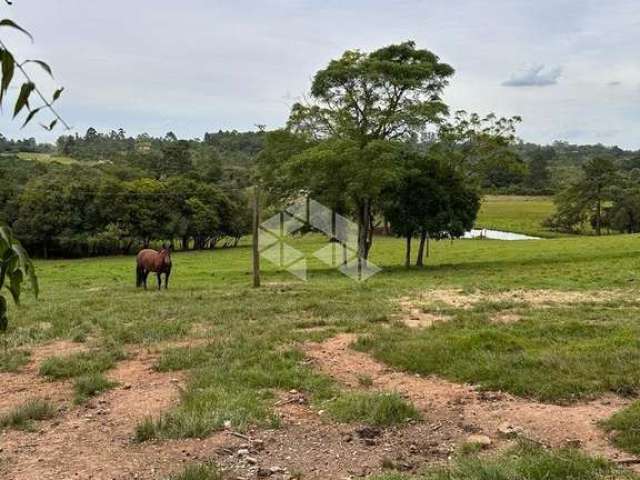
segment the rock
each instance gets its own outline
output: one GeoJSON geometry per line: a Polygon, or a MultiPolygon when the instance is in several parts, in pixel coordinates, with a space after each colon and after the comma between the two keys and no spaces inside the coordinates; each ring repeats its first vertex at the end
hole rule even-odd
{"type": "Polygon", "coordinates": [[[122,388],[125,390],[130,390],[132,387],[132,385],[128,383],[126,384],[124,384],[122,388]]]}
{"type": "Polygon", "coordinates": [[[264,441],[259,439],[256,439],[252,440],[251,444],[254,449],[258,451],[264,450],[264,441]]]}
{"type": "Polygon", "coordinates": [[[258,460],[253,457],[248,456],[246,457],[245,458],[246,462],[251,465],[255,465],[259,462],[256,461],[258,460]]]}
{"type": "Polygon", "coordinates": [[[564,442],[564,446],[567,448],[578,449],[582,447],[583,442],[579,439],[566,439],[564,442]]]}
{"type": "Polygon", "coordinates": [[[504,395],[500,392],[490,391],[480,391],[478,396],[480,400],[485,401],[499,401],[504,399],[504,395]]]}
{"type": "Polygon", "coordinates": [[[249,451],[247,448],[242,448],[238,450],[237,453],[238,456],[245,456],[249,455],[250,452],[249,451]]]}
{"type": "Polygon", "coordinates": [[[277,466],[272,466],[270,469],[271,473],[274,474],[282,473],[286,473],[286,471],[284,468],[277,466]]]}
{"type": "Polygon", "coordinates": [[[230,429],[232,425],[231,421],[227,420],[223,422],[225,423],[223,424],[225,429],[230,429]]]}
{"type": "Polygon", "coordinates": [[[376,444],[376,443],[375,439],[369,438],[364,438],[363,440],[365,445],[370,446],[375,446],[376,444]]]}
{"type": "Polygon", "coordinates": [[[476,434],[467,437],[466,441],[467,443],[480,445],[483,448],[487,448],[491,446],[492,442],[491,438],[486,435],[476,434]]]}
{"type": "Polygon", "coordinates": [[[263,468],[259,468],[257,471],[257,477],[260,478],[270,477],[274,473],[270,470],[272,469],[263,468]]]}
{"type": "Polygon", "coordinates": [[[507,438],[515,438],[523,433],[523,429],[519,426],[515,426],[508,422],[504,422],[499,425],[497,430],[500,436],[507,438]]]}
{"type": "Polygon", "coordinates": [[[356,429],[356,432],[360,438],[368,439],[372,439],[378,437],[382,434],[381,430],[377,428],[366,426],[356,429]]]}

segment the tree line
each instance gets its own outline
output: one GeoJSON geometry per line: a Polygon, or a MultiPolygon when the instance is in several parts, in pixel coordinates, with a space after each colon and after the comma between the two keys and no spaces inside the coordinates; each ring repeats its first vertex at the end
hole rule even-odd
{"type": "MultiPolygon", "coordinates": [[[[250,182],[250,172],[242,163],[242,154],[235,150],[232,156],[211,145],[194,141],[182,141],[169,137],[149,140],[143,149],[137,140],[133,149],[119,149],[97,161],[93,156],[93,143],[111,135],[89,131],[85,137],[78,137],[76,144],[87,146],[77,150],[69,164],[26,160],[10,154],[0,155],[0,222],[9,224],[28,250],[39,256],[80,256],[128,253],[141,247],[169,241],[177,248],[201,249],[236,245],[240,237],[249,232],[250,218],[246,189],[250,182]]],[[[121,147],[127,143],[126,136],[118,142],[121,147]]]]}
{"type": "Polygon", "coordinates": [[[419,49],[411,41],[370,52],[348,51],[315,74],[307,102],[293,105],[286,127],[267,133],[262,126],[255,132],[222,131],[203,134],[202,139],[182,140],[171,131],[160,138],[145,134],[130,136],[122,129],[100,132],[90,127],[84,135],[60,135],[55,146],[38,144],[32,139],[13,141],[0,136],[0,222],[7,222],[36,254],[73,256],[128,252],[138,247],[167,239],[182,248],[204,248],[233,244],[248,230],[249,220],[246,193],[257,179],[266,192],[269,205],[276,207],[309,195],[359,223],[358,247],[361,257],[367,258],[376,229],[382,228],[407,239],[409,263],[412,237],[420,239],[415,263],[422,264],[426,239],[460,236],[473,226],[482,193],[557,194],[558,213],[547,222],[550,228],[575,232],[590,224],[594,230],[637,231],[640,154],[613,147],[573,145],[561,142],[543,146],[518,141],[515,132],[520,119],[450,111],[441,97],[454,71],[431,51],[419,49]],[[71,159],[68,165],[21,160],[25,152],[52,153],[71,159]],[[594,162],[607,161],[606,175],[594,183],[594,162]]]}
{"type": "Polygon", "coordinates": [[[546,225],[555,230],[567,233],[579,233],[591,230],[597,235],[607,232],[635,233],[640,231],[640,165],[632,163],[625,168],[620,168],[620,162],[611,156],[597,156],[589,160],[581,166],[578,175],[555,195],[556,213],[546,220],[546,225]]]}

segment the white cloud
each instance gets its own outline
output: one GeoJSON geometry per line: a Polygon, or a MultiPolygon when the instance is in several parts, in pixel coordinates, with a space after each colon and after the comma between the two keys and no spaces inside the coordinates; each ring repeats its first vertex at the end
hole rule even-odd
{"type": "Polygon", "coordinates": [[[562,68],[560,67],[547,68],[543,65],[535,65],[526,68],[520,72],[511,75],[510,79],[502,83],[503,86],[516,87],[539,86],[548,86],[557,84],[562,72],[562,68]]]}

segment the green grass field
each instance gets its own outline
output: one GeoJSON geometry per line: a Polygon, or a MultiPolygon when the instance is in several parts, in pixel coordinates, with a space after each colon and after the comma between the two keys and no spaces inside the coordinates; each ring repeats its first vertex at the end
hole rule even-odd
{"type": "MultiPolygon", "coordinates": [[[[38,302],[27,297],[22,308],[10,307],[10,330],[0,337],[0,358],[19,358],[6,369],[19,371],[35,344],[59,338],[87,343],[92,353],[53,357],[42,364],[40,374],[52,380],[74,378],[78,403],[112,386],[101,375],[125,358],[124,348],[137,345],[150,346],[162,341],[197,338],[205,342],[196,346],[165,349],[155,368],[160,371],[186,371],[189,379],[178,405],[159,416],[145,419],[132,434],[136,439],[205,437],[229,422],[238,430],[256,427],[278,427],[279,421],[272,409],[276,392],[294,389],[308,393],[313,408],[326,410],[334,421],[357,421],[385,425],[418,417],[410,403],[367,390],[364,379],[359,393],[346,389],[307,364],[297,342],[324,339],[343,331],[362,335],[358,347],[394,367],[417,373],[435,373],[451,380],[469,382],[551,402],[569,402],[610,392],[631,396],[640,389],[638,326],[640,274],[640,238],[637,234],[602,237],[578,237],[510,242],[475,240],[433,242],[426,269],[403,269],[403,241],[391,237],[376,238],[371,259],[384,270],[363,284],[354,282],[309,256],[309,280],[305,283],[263,261],[263,288],[250,288],[250,248],[244,243],[239,248],[173,254],[174,268],[169,291],[139,290],[134,287],[134,257],[37,261],[42,293],[38,302]],[[399,311],[398,298],[405,296],[416,298],[426,291],[459,288],[459,295],[474,295],[483,299],[469,307],[434,304],[422,308],[451,316],[451,321],[417,332],[392,320],[399,311]],[[516,289],[582,293],[586,299],[548,304],[492,299],[492,295],[516,289]],[[504,312],[520,316],[521,320],[511,324],[494,323],[490,318],[504,312]],[[611,291],[611,298],[598,301],[589,299],[611,291]]],[[[309,254],[328,244],[324,238],[314,235],[291,240],[295,247],[309,254]]]]}
{"type": "Polygon", "coordinates": [[[72,164],[78,162],[72,158],[65,156],[46,153],[41,153],[21,152],[16,155],[23,160],[28,160],[41,162],[46,163],[51,163],[55,162],[63,164],[72,164]]]}
{"type": "Polygon", "coordinates": [[[549,230],[543,227],[542,222],[555,212],[555,208],[552,198],[544,196],[505,196],[489,195],[484,197],[475,227],[508,231],[546,238],[555,238],[563,235],[549,230]]]}

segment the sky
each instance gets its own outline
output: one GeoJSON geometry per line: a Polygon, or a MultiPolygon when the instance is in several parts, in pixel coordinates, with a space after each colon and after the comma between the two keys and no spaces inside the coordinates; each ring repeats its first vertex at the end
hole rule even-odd
{"type": "MultiPolygon", "coordinates": [[[[284,126],[291,105],[308,91],[313,74],[348,49],[370,50],[410,39],[433,52],[457,71],[443,97],[452,110],[523,116],[518,132],[521,139],[544,144],[559,140],[575,143],[600,143],[640,150],[640,2],[636,0],[279,0],[102,0],[14,0],[13,6],[0,6],[0,16],[8,16],[33,33],[34,42],[3,28],[0,34],[20,58],[39,58],[51,64],[56,79],[51,82],[34,72],[46,91],[53,92],[59,84],[66,88],[57,106],[67,122],[82,135],[90,125],[100,130],[124,128],[130,136],[145,132],[158,136],[172,130],[181,138],[202,137],[203,133],[224,129],[249,130],[262,123],[270,129],[284,126]]],[[[54,141],[63,131],[46,132],[35,123],[21,130],[6,106],[0,117],[0,132],[9,137],[35,137],[42,141],[54,141]]]]}

